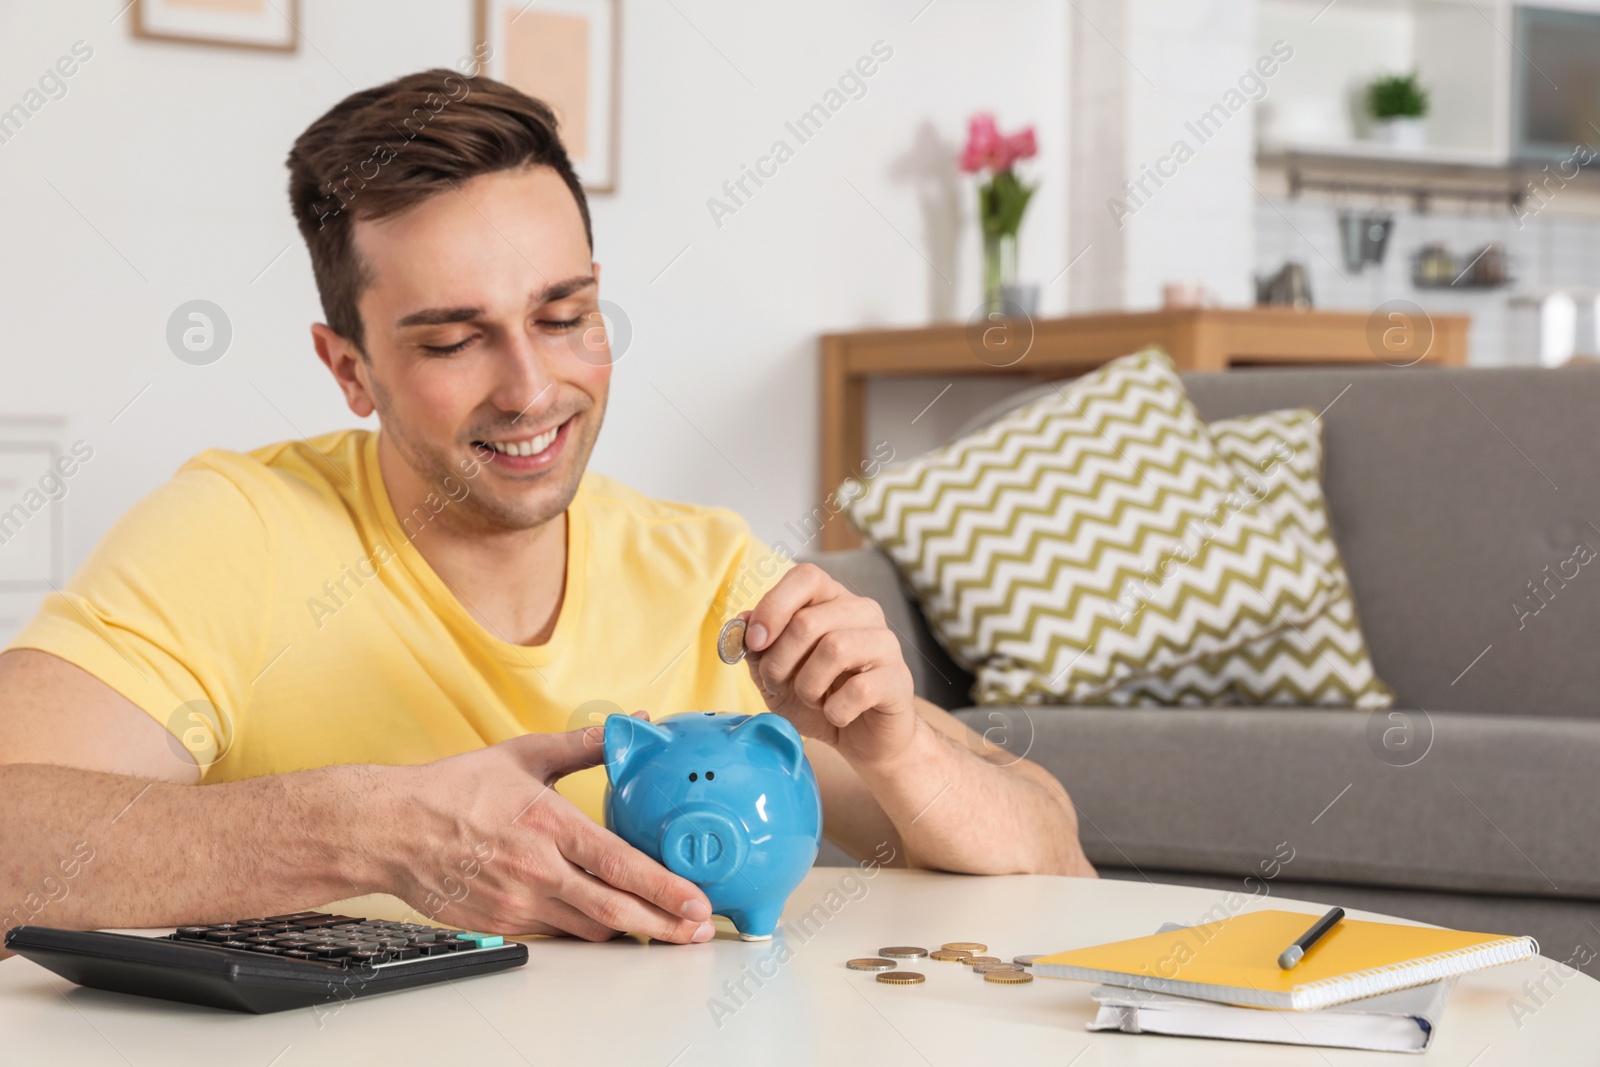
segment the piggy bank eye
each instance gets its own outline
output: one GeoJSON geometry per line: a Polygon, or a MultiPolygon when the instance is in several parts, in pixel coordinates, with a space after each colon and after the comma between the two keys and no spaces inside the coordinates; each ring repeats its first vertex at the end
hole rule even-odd
{"type": "Polygon", "coordinates": [[[697,781],[697,774],[694,772],[690,772],[688,776],[689,781],[693,782],[697,781]]]}
{"type": "Polygon", "coordinates": [[[714,780],[714,772],[708,771],[706,774],[707,781],[714,780]]]}

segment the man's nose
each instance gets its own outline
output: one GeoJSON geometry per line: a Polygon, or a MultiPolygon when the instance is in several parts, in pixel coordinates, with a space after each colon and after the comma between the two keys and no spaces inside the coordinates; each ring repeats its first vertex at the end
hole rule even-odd
{"type": "Polygon", "coordinates": [[[514,414],[518,423],[535,423],[543,412],[548,411],[557,399],[556,381],[551,372],[547,356],[533,338],[518,336],[510,342],[500,358],[498,368],[499,380],[492,400],[497,408],[514,414]]]}

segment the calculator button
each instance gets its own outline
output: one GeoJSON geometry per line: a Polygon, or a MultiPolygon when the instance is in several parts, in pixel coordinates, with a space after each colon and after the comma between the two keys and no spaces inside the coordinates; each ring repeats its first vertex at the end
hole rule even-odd
{"type": "Polygon", "coordinates": [[[502,936],[470,932],[464,932],[456,935],[459,940],[470,942],[477,948],[487,948],[498,947],[504,944],[502,936]]]}
{"type": "Polygon", "coordinates": [[[206,935],[209,931],[209,927],[199,926],[177,927],[174,936],[179,939],[188,940],[204,940],[206,935]]]}
{"type": "Polygon", "coordinates": [[[452,942],[425,942],[416,946],[421,956],[436,956],[448,954],[456,950],[456,944],[452,942]]]}
{"type": "Polygon", "coordinates": [[[282,955],[286,958],[292,958],[306,960],[315,960],[316,956],[312,953],[301,950],[290,949],[284,951],[282,955]]]}
{"type": "Polygon", "coordinates": [[[230,930],[217,930],[213,929],[206,932],[203,936],[206,941],[221,943],[234,940],[234,936],[230,930]]]}
{"type": "Polygon", "coordinates": [[[302,918],[307,918],[317,916],[323,914],[313,911],[300,911],[298,912],[266,917],[264,921],[270,923],[292,922],[302,918]]]}
{"type": "Polygon", "coordinates": [[[244,950],[250,950],[256,947],[244,941],[227,941],[221,943],[221,947],[244,950]]]}

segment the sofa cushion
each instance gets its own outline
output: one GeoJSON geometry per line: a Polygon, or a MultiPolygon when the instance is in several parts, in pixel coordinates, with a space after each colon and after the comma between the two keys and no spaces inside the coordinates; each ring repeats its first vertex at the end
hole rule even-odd
{"type": "Polygon", "coordinates": [[[1316,708],[1199,708],[979,707],[957,712],[969,725],[1049,769],[1066,785],[1079,811],[1081,839],[1091,862],[1112,866],[1260,876],[1279,863],[1297,880],[1538,896],[1600,898],[1600,790],[1595,789],[1595,769],[1600,766],[1600,722],[1567,718],[1389,710],[1366,713],[1316,708]]]}
{"type": "Polygon", "coordinates": [[[976,672],[979,702],[1093,701],[1125,681],[1231,650],[1315,617],[1337,589],[1302,535],[1259,505],[1216,449],[1165,355],[1152,349],[1118,360],[944,448],[886,468],[864,487],[849,482],[840,492],[853,522],[898,564],[945,647],[976,672]]]}
{"type": "MultiPolygon", "coordinates": [[[[1600,406],[1600,366],[1575,364],[1555,369],[1528,367],[1460,368],[1359,366],[1249,369],[1186,374],[1183,381],[1196,408],[1207,421],[1302,405],[1321,412],[1326,459],[1323,486],[1376,670],[1405,704],[1505,715],[1600,717],[1600,656],[1593,655],[1593,635],[1600,632],[1600,573],[1592,553],[1600,553],[1600,438],[1588,431],[1600,406]]],[[[1055,385],[1044,385],[1011,398],[968,423],[979,426],[1014,405],[1048,394],[1055,385]]]]}
{"type": "Polygon", "coordinates": [[[1181,667],[1129,682],[1107,694],[1105,702],[1114,705],[1329,705],[1372,709],[1392,706],[1393,694],[1377,676],[1368,653],[1348,579],[1330,529],[1320,478],[1322,466],[1320,419],[1311,409],[1293,409],[1213,422],[1209,428],[1218,453],[1232,465],[1247,489],[1261,498],[1261,506],[1279,516],[1288,527],[1298,528],[1336,589],[1323,612],[1302,625],[1286,627],[1235,652],[1203,657],[1181,667]]]}

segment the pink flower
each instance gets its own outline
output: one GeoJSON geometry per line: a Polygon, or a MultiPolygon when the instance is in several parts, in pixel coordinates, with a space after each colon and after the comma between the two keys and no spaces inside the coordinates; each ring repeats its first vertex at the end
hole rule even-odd
{"type": "Polygon", "coordinates": [[[1034,128],[1029,126],[1006,139],[1006,145],[1011,154],[1012,160],[1031,158],[1037,154],[1037,148],[1034,128]]]}
{"type": "Polygon", "coordinates": [[[1019,159],[1030,158],[1038,154],[1034,128],[1030,126],[1010,136],[1004,136],[999,133],[992,113],[979,113],[970,120],[968,141],[960,157],[960,167],[964,172],[973,173],[987,169],[996,173],[1008,170],[1019,159]]]}
{"type": "Polygon", "coordinates": [[[961,168],[965,171],[971,173],[993,165],[1003,141],[991,113],[979,113],[970,120],[968,141],[961,158],[961,168]]]}

